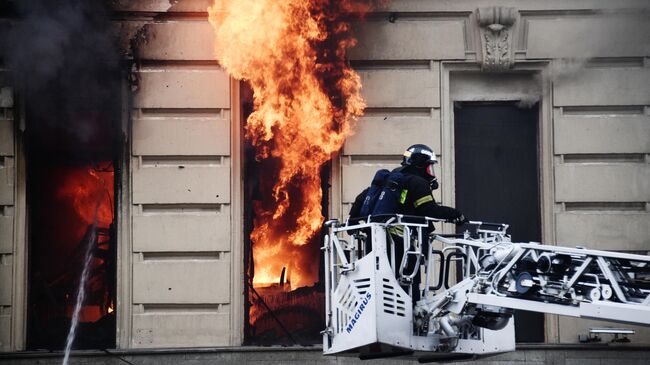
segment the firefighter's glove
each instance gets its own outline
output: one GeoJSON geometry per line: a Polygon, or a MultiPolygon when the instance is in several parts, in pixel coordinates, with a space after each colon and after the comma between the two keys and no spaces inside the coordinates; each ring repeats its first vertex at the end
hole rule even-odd
{"type": "Polygon", "coordinates": [[[450,222],[457,225],[461,225],[466,223],[470,221],[469,220],[465,218],[463,214],[460,214],[459,216],[451,220],[450,222]]]}

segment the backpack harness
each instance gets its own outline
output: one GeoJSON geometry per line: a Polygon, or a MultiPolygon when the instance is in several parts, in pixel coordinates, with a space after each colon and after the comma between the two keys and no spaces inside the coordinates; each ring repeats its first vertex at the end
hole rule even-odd
{"type": "Polygon", "coordinates": [[[397,213],[399,206],[405,203],[408,192],[406,188],[406,182],[407,176],[401,172],[401,169],[392,172],[386,169],[381,169],[376,172],[369,189],[367,193],[360,211],[361,216],[388,214],[393,214],[397,213]]]}

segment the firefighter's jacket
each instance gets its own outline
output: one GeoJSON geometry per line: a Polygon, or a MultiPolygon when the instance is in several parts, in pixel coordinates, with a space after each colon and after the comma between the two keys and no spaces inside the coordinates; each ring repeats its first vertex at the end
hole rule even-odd
{"type": "MultiPolygon", "coordinates": [[[[400,214],[418,216],[424,216],[452,221],[462,216],[461,212],[454,208],[437,204],[432,194],[429,181],[407,169],[400,170],[406,177],[406,181],[403,188],[406,192],[405,200],[399,205],[396,214],[400,214]]],[[[369,188],[366,188],[356,197],[349,214],[353,218],[359,217],[361,209],[369,188]]]]}

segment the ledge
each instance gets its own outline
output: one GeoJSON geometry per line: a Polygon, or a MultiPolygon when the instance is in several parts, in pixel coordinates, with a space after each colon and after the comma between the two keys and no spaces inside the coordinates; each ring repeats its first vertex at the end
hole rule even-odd
{"type": "MultiPolygon", "coordinates": [[[[322,345],[312,346],[240,346],[218,347],[183,348],[132,349],[90,350],[77,350],[72,352],[74,357],[99,357],[167,355],[204,354],[231,353],[256,353],[269,352],[278,353],[301,352],[305,353],[322,352],[322,345]]],[[[542,350],[551,351],[646,351],[650,351],[650,345],[601,343],[593,344],[557,344],[542,343],[538,344],[518,344],[515,351],[538,351],[542,350]]],[[[63,351],[51,351],[44,350],[38,351],[0,352],[0,361],[14,359],[58,358],[63,356],[63,351]]]]}

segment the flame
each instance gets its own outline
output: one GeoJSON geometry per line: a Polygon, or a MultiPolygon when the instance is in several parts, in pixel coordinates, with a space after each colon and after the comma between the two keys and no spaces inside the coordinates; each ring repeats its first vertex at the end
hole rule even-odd
{"type": "Polygon", "coordinates": [[[217,0],[209,9],[209,19],[215,31],[216,43],[216,56],[221,66],[234,78],[247,81],[254,92],[254,110],[246,122],[246,136],[256,148],[257,158],[265,168],[260,190],[264,197],[255,204],[254,229],[252,233],[255,286],[277,282],[283,267],[291,271],[291,285],[295,287],[310,285],[318,280],[318,251],[307,248],[309,241],[320,229],[324,219],[321,212],[322,196],[320,170],[341,148],[345,140],[351,133],[354,121],[363,113],[365,103],[360,95],[361,83],[358,74],[350,68],[345,59],[346,51],[357,42],[351,36],[348,18],[351,13],[362,14],[371,10],[367,0],[217,0]]]}
{"type": "MultiPolygon", "coordinates": [[[[108,252],[110,241],[108,236],[100,234],[93,235],[97,241],[93,243],[88,241],[88,230],[93,223],[98,228],[109,228],[113,221],[114,181],[114,170],[110,162],[103,162],[95,166],[85,165],[64,165],[56,167],[51,175],[53,186],[52,192],[56,202],[53,220],[59,231],[51,232],[52,238],[60,244],[53,246],[59,256],[67,259],[61,261],[70,276],[60,276],[60,270],[55,270],[55,282],[66,290],[66,315],[71,316],[76,298],[77,282],[80,272],[83,258],[78,256],[79,248],[88,243],[97,245],[97,252],[108,252]]],[[[106,300],[107,285],[104,267],[106,260],[100,255],[93,258],[90,265],[91,275],[87,283],[87,289],[91,299],[82,306],[80,313],[80,322],[95,322],[114,309],[112,303],[109,309],[99,303],[106,300]]]]}
{"type": "Polygon", "coordinates": [[[57,192],[57,197],[68,202],[73,208],[80,220],[77,224],[77,236],[81,239],[87,228],[87,226],[96,222],[99,227],[108,227],[113,220],[113,209],[112,205],[114,188],[113,187],[113,171],[97,171],[92,168],[86,167],[70,168],[66,174],[60,187],[57,192]]]}

